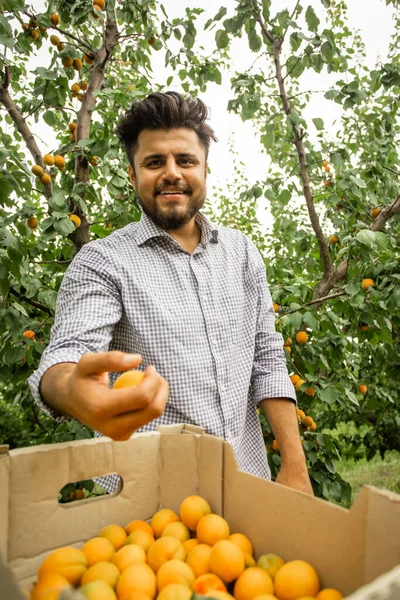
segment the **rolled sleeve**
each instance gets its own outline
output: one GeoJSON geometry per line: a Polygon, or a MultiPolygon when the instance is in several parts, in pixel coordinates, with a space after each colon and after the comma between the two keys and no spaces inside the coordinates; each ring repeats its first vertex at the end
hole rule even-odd
{"type": "Polygon", "coordinates": [[[254,359],[252,374],[252,382],[256,404],[268,398],[286,398],[296,402],[296,395],[294,387],[289,377],[283,347],[283,338],[281,334],[275,331],[275,316],[273,304],[266,277],[266,270],[259,251],[255,276],[258,293],[257,322],[254,359]]]}
{"type": "Polygon", "coordinates": [[[38,369],[29,377],[28,382],[34,400],[41,409],[54,419],[61,421],[67,419],[45,403],[40,393],[40,383],[43,376],[50,367],[60,363],[77,363],[84,354],[94,352],[103,352],[108,350],[112,337],[114,326],[121,319],[122,305],[118,285],[107,266],[106,262],[94,243],[86,246],[80,251],[65,273],[57,298],[54,324],[51,331],[50,341],[41,358],[38,369]]]}

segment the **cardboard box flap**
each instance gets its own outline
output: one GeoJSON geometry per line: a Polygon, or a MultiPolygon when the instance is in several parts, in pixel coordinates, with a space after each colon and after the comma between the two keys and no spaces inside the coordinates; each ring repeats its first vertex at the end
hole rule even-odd
{"type": "Polygon", "coordinates": [[[372,486],[364,486],[361,491],[350,511],[354,517],[362,520],[365,530],[365,544],[364,575],[363,579],[364,583],[372,582],[378,575],[400,564],[400,495],[384,490],[380,490],[372,486]]]}
{"type": "Polygon", "coordinates": [[[184,430],[180,433],[169,433],[161,436],[160,449],[160,508],[169,507],[179,513],[180,504],[185,497],[196,494],[207,498],[213,511],[222,514],[223,508],[223,440],[213,436],[205,435],[181,435],[186,432],[184,430]]]}
{"type": "Polygon", "coordinates": [[[12,500],[9,505],[7,561],[18,570],[18,577],[22,576],[19,566],[26,573],[31,572],[30,560],[47,553],[62,545],[78,545],[99,533],[103,526],[115,522],[124,526],[134,518],[148,519],[157,511],[159,498],[159,452],[160,434],[138,436],[124,442],[115,442],[106,437],[58,444],[45,445],[11,451],[9,457],[9,496],[12,500]],[[122,477],[123,485],[118,493],[86,501],[63,504],[58,503],[58,493],[63,486],[68,483],[105,475],[116,472],[122,477]],[[135,513],[132,517],[132,505],[135,513]]]}
{"type": "Polygon", "coordinates": [[[252,540],[256,557],[263,553],[276,553],[286,560],[303,559],[311,563],[319,573],[323,587],[336,587],[346,594],[351,593],[400,562],[399,496],[382,492],[373,488],[364,488],[353,508],[348,510],[278,484],[264,481],[260,478],[238,471],[231,447],[226,443],[224,458],[224,515],[230,524],[232,532],[240,531],[252,540]],[[254,506],[260,507],[256,515],[248,509],[254,506]],[[245,494],[234,493],[239,489],[247,490],[245,494]]]}
{"type": "Polygon", "coordinates": [[[158,427],[158,431],[163,434],[175,434],[180,433],[185,434],[189,433],[190,434],[197,434],[199,435],[204,434],[205,430],[202,427],[190,424],[173,424],[169,425],[161,425],[158,427]]]}
{"type": "Polygon", "coordinates": [[[8,508],[9,504],[9,473],[10,465],[8,451],[8,446],[0,446],[1,451],[0,452],[0,554],[7,557],[8,522],[9,520],[8,508]]]}

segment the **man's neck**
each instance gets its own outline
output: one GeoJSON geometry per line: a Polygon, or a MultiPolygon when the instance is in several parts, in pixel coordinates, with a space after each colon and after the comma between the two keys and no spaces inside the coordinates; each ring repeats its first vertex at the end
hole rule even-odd
{"type": "Polygon", "coordinates": [[[183,249],[192,254],[196,248],[201,240],[201,228],[197,223],[194,217],[191,221],[182,227],[175,230],[167,231],[180,245],[183,249]]]}

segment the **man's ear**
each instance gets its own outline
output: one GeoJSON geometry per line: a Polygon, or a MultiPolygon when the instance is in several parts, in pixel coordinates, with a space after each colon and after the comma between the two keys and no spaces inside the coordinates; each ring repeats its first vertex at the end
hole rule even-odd
{"type": "Polygon", "coordinates": [[[205,167],[205,179],[207,179],[207,176],[209,172],[209,167],[208,162],[206,162],[205,167]]]}
{"type": "Polygon", "coordinates": [[[130,180],[134,189],[136,190],[136,179],[135,172],[132,166],[130,164],[128,167],[128,172],[130,180]]]}

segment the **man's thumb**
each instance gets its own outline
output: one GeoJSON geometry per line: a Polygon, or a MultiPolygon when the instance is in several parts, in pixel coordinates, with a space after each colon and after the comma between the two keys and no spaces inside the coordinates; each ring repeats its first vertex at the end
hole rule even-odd
{"type": "Polygon", "coordinates": [[[77,366],[82,375],[106,372],[114,372],[125,371],[131,368],[136,367],[141,363],[143,357],[139,354],[129,354],[117,351],[109,351],[111,352],[95,353],[89,353],[82,356],[77,366]]]}

